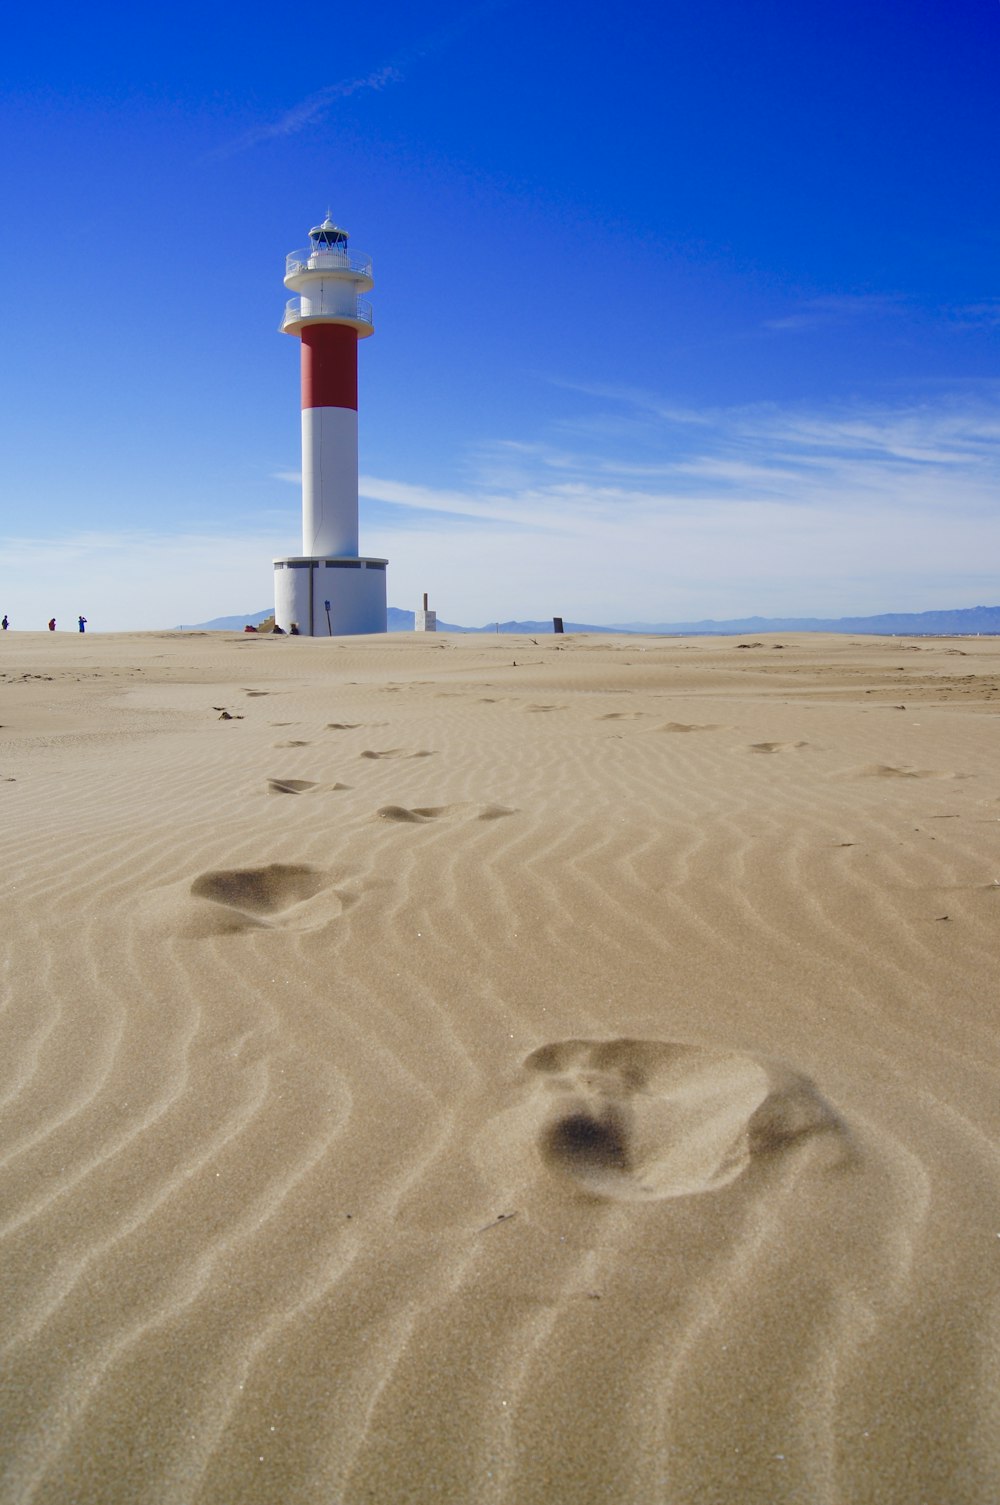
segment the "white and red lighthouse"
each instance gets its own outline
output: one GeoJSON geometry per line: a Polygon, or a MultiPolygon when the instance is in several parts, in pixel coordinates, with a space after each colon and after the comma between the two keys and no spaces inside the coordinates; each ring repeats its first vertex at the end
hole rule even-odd
{"type": "Polygon", "coordinates": [[[361,557],[358,552],[358,441],[357,342],[374,332],[370,305],[360,296],[373,286],[370,258],[347,250],[348,234],[327,219],[310,231],[310,247],[288,254],[284,286],[299,295],[288,302],[280,329],[301,341],[302,469],[302,555],[275,559],[275,622],[287,631],[294,622],[303,635],[345,635],[386,631],[386,560],[361,557]]]}

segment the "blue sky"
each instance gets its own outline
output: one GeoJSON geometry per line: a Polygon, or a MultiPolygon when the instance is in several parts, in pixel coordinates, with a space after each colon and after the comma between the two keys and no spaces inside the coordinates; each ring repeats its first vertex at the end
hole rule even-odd
{"type": "Polygon", "coordinates": [[[0,607],[23,629],[85,613],[97,631],[164,627],[269,605],[272,556],[299,549],[298,342],[279,335],[284,259],[328,208],[374,262],[375,336],[360,347],[361,549],[389,557],[389,602],[412,608],[426,589],[443,619],[467,623],[555,615],[601,623],[961,607],[1000,601],[1000,110],[1000,5],[997,0],[816,4],[809,0],[687,0],[622,8],[515,0],[313,8],[223,4],[14,9],[1,32],[6,84],[0,103],[5,355],[0,367],[0,607]]]}

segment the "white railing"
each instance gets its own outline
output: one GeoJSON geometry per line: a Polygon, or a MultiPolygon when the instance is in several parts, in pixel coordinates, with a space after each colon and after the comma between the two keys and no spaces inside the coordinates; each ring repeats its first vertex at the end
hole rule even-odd
{"type": "Polygon", "coordinates": [[[303,316],[300,298],[292,298],[286,303],[285,314],[278,329],[284,330],[289,323],[298,321],[304,318],[333,320],[340,319],[352,319],[373,327],[373,316],[371,303],[360,298],[355,299],[355,312],[313,312],[303,316]]]}
{"type": "Polygon", "coordinates": [[[291,252],[286,258],[286,276],[302,271],[327,270],[345,270],[368,277],[372,277],[372,267],[371,258],[363,253],[352,253],[341,247],[334,246],[317,250],[311,247],[291,252]]]}

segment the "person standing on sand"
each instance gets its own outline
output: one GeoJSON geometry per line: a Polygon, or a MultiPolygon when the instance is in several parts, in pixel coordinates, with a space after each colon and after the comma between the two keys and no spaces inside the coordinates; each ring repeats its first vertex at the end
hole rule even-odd
{"type": "Polygon", "coordinates": [[[3,631],[7,631],[9,626],[8,616],[5,613],[0,624],[3,631]]]}
{"type": "Polygon", "coordinates": [[[56,631],[56,620],[54,617],[49,619],[48,624],[48,630],[52,632],[56,631]]]}
{"type": "Polygon", "coordinates": [[[83,615],[79,615],[78,622],[79,631],[82,635],[84,633],[87,620],[83,615]]]}

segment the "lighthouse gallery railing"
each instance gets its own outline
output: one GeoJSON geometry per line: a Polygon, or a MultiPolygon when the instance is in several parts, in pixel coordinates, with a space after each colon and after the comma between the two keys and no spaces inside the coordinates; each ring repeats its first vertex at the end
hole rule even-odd
{"type": "Polygon", "coordinates": [[[373,327],[373,316],[371,303],[360,298],[355,299],[355,313],[314,313],[303,316],[300,298],[293,298],[286,303],[285,313],[278,330],[283,330],[287,324],[306,318],[335,321],[339,318],[353,319],[373,327]]]}
{"type": "Polygon", "coordinates": [[[372,265],[371,258],[363,253],[353,253],[339,247],[324,248],[319,252],[312,247],[290,252],[286,258],[286,277],[301,271],[328,269],[344,269],[370,278],[372,274],[372,265]]]}

